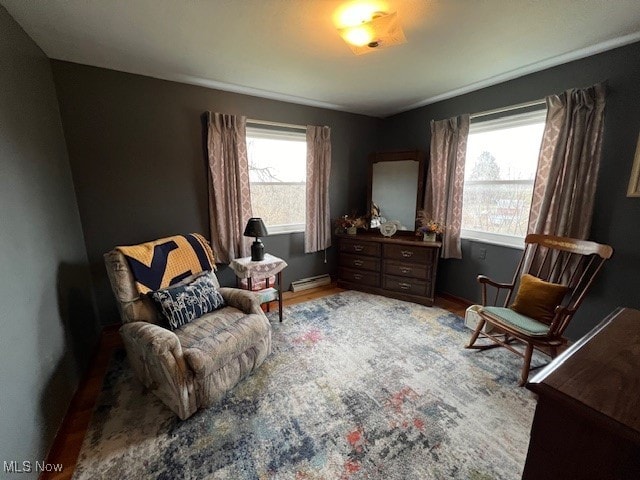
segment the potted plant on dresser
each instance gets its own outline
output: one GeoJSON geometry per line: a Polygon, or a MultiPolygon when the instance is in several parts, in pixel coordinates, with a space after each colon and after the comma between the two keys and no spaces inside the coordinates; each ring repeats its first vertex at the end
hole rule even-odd
{"type": "Polygon", "coordinates": [[[442,224],[427,216],[425,210],[420,210],[416,219],[420,225],[416,231],[416,235],[423,237],[423,241],[434,242],[442,235],[445,229],[445,225],[442,224]]]}
{"type": "Polygon", "coordinates": [[[336,225],[336,233],[345,233],[353,235],[357,233],[357,228],[366,228],[367,224],[365,219],[352,214],[353,215],[344,215],[338,218],[335,223],[336,225]]]}

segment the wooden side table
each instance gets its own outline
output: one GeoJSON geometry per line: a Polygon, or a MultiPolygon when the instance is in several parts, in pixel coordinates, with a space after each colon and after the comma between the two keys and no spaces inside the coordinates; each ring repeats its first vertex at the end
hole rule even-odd
{"type": "Polygon", "coordinates": [[[265,279],[266,285],[264,289],[254,292],[259,295],[261,304],[267,303],[267,311],[269,311],[271,301],[277,300],[279,308],[279,319],[281,323],[283,318],[282,293],[282,270],[287,267],[287,263],[282,259],[266,253],[262,261],[252,261],[250,257],[245,257],[232,260],[229,267],[234,271],[237,278],[237,284],[241,287],[240,280],[247,279],[247,287],[249,291],[253,291],[253,281],[265,279]],[[276,283],[272,288],[269,283],[269,278],[276,275],[276,283]]]}

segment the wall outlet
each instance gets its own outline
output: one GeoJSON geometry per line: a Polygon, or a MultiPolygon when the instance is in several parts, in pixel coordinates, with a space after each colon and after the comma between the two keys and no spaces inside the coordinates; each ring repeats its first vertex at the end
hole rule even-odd
{"type": "Polygon", "coordinates": [[[478,259],[483,260],[487,259],[486,258],[486,255],[487,251],[485,248],[480,248],[478,252],[478,259]]]}

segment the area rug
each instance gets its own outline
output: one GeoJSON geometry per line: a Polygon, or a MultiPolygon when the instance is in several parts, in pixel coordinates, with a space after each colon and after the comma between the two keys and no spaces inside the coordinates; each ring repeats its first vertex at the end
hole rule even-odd
{"type": "Polygon", "coordinates": [[[517,385],[521,359],[501,348],[483,352],[463,349],[470,335],[461,318],[444,310],[353,291],[346,292],[286,308],[282,324],[272,315],[273,353],[254,374],[240,383],[218,406],[203,410],[182,422],[134,378],[123,351],[114,355],[73,475],[77,479],[392,479],[519,479],[524,465],[535,404],[534,395],[517,385]]]}

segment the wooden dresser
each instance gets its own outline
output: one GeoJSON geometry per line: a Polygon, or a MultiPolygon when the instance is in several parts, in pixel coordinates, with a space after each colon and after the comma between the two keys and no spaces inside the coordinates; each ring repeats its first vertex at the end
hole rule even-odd
{"type": "Polygon", "coordinates": [[[523,480],[554,479],[591,480],[635,480],[640,478],[640,310],[620,309],[616,310],[588,334],[557,358],[527,384],[527,388],[538,394],[538,403],[532,427],[530,443],[523,476],[523,480]]]}
{"type": "Polygon", "coordinates": [[[413,235],[386,237],[379,234],[365,234],[354,235],[338,234],[339,262],[338,285],[344,288],[358,290],[422,304],[429,306],[433,305],[435,284],[439,253],[441,242],[425,242],[413,235]]]}

